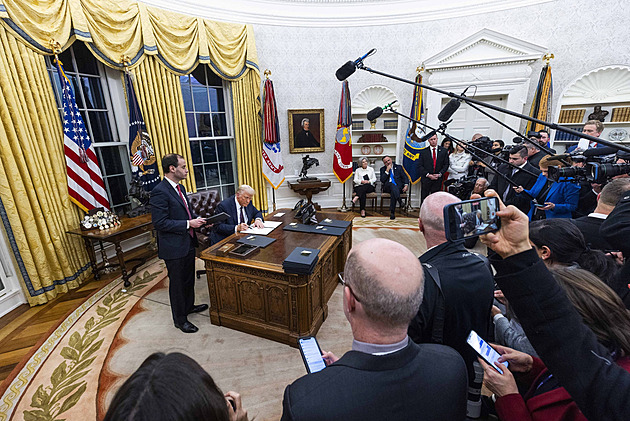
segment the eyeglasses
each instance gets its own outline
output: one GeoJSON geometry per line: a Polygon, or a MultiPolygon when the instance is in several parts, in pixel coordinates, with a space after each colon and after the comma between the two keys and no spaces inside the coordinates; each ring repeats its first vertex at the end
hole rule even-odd
{"type": "Polygon", "coordinates": [[[343,286],[348,288],[353,296],[357,302],[361,302],[357,296],[355,294],[350,286],[351,285],[348,285],[344,279],[344,272],[339,272],[338,275],[339,281],[343,286]]]}

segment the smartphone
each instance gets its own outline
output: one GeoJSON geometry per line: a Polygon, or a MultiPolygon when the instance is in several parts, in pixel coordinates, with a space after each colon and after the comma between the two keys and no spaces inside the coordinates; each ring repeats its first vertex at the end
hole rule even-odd
{"type": "Polygon", "coordinates": [[[308,373],[315,373],[327,367],[322,356],[322,352],[316,339],[314,336],[298,338],[298,343],[301,354],[308,373]]]}
{"type": "Polygon", "coordinates": [[[543,204],[534,203],[534,206],[538,208],[541,208],[546,206],[547,205],[543,204]]]}
{"type": "MultiPolygon", "coordinates": [[[[503,371],[495,365],[495,364],[500,356],[500,354],[495,350],[480,337],[479,338],[478,334],[472,329],[467,339],[467,343],[490,365],[503,375],[503,371]]],[[[502,364],[506,367],[508,367],[508,362],[502,362],[497,364],[502,364]]]]}
{"type": "Polygon", "coordinates": [[[496,231],[500,228],[500,218],[495,215],[499,208],[499,199],[495,197],[484,197],[484,198],[468,200],[450,204],[444,207],[444,221],[446,238],[450,241],[456,241],[485,234],[496,231]]]}

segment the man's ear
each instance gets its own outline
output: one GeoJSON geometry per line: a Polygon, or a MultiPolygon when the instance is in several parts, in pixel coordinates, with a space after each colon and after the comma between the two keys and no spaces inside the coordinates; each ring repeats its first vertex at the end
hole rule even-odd
{"type": "Polygon", "coordinates": [[[424,233],[424,229],[423,224],[421,218],[418,218],[418,226],[421,232],[424,233]]]}
{"type": "Polygon", "coordinates": [[[343,299],[345,303],[347,311],[350,312],[354,312],[356,305],[356,301],[354,297],[349,288],[343,287],[343,299]]]}

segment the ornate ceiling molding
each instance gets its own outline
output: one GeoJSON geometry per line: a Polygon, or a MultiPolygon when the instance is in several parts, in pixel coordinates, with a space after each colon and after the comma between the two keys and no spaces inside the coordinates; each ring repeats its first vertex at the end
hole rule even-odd
{"type": "Polygon", "coordinates": [[[623,65],[613,65],[592,70],[584,75],[580,77],[567,87],[562,97],[562,105],[571,105],[602,102],[600,103],[628,102],[630,95],[630,67],[623,65]]]}
{"type": "Polygon", "coordinates": [[[413,23],[473,15],[512,9],[550,2],[558,0],[486,0],[482,2],[478,0],[442,0],[438,2],[431,0],[231,0],[216,0],[212,1],[202,0],[141,0],[146,4],[193,16],[197,16],[214,20],[252,24],[306,27],[353,27],[413,23]]]}
{"type": "MultiPolygon", "coordinates": [[[[390,89],[381,85],[374,85],[364,89],[354,96],[352,100],[352,113],[359,114],[366,113],[376,107],[381,107],[385,104],[388,104],[398,100],[396,94],[390,89]]],[[[394,110],[398,110],[399,104],[397,103],[393,105],[394,110]]]]}

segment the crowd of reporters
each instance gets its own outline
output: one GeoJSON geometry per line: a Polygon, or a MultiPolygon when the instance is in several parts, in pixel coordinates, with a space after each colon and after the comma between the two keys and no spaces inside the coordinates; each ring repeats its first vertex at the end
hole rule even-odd
{"type": "MultiPolygon", "coordinates": [[[[286,388],[282,419],[331,419],[331,414],[343,414],[343,419],[396,419],[410,419],[414,406],[420,419],[461,419],[478,417],[482,401],[477,390],[482,382],[493,396],[483,399],[484,411],[493,413],[501,420],[630,420],[630,261],[630,179],[623,173],[600,180],[582,180],[569,176],[553,180],[548,178],[550,166],[581,165],[567,160],[552,159],[538,147],[515,146],[505,151],[503,142],[496,141],[483,159],[460,146],[448,145],[451,176],[444,176],[456,196],[441,191],[428,196],[421,206],[419,224],[429,248],[415,268],[403,246],[382,239],[356,249],[346,263],[344,289],[344,313],[353,328],[353,350],[340,358],[324,351],[328,374],[311,374],[286,388]],[[470,252],[462,242],[446,242],[441,208],[460,199],[477,198],[485,194],[501,198],[501,229],[480,238],[489,249],[488,258],[470,252]],[[475,356],[464,340],[471,329],[490,341],[508,367],[500,371],[475,356]],[[395,366],[407,374],[400,378],[382,379],[401,355],[410,365],[395,366]],[[402,291],[410,267],[424,274],[414,281],[414,291],[402,291]],[[379,249],[390,257],[388,265],[377,265],[369,249],[379,249]],[[442,377],[418,356],[424,353],[432,355],[442,377]],[[591,199],[583,192],[586,181],[597,197],[588,207],[580,201],[591,199]],[[358,358],[367,358],[365,365],[382,363],[381,369],[352,366],[358,358]],[[491,156],[507,155],[509,164],[496,164],[491,156]],[[418,348],[413,343],[437,343],[440,347],[418,348]],[[343,385],[341,393],[329,394],[335,383],[343,385]],[[370,263],[370,274],[353,266],[370,263]],[[418,307],[415,315],[400,308],[418,307]],[[362,285],[366,278],[379,287],[362,285]]],[[[209,374],[190,358],[180,354],[154,354],[125,382],[112,401],[105,420],[247,420],[238,392],[222,393],[209,374]]],[[[546,149],[548,131],[532,137],[546,149]]],[[[398,370],[388,375],[403,376],[398,370]]]]}

